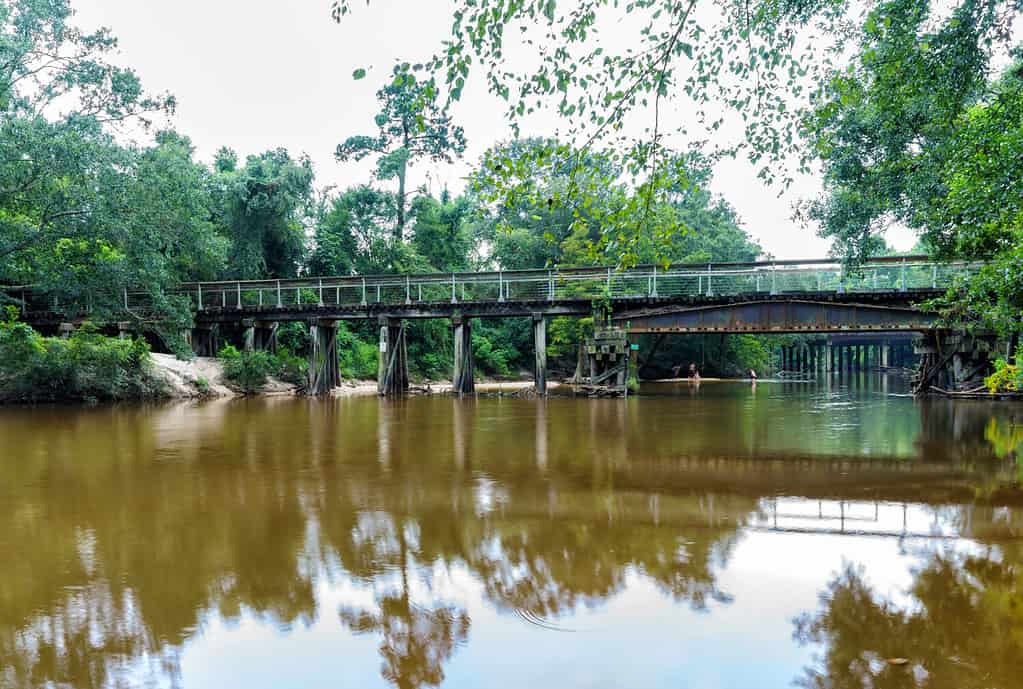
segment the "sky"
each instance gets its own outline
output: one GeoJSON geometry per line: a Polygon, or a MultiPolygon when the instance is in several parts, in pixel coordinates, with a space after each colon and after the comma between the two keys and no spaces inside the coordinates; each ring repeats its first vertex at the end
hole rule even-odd
{"type": "MultiPolygon", "coordinates": [[[[450,29],[452,3],[448,0],[373,0],[369,8],[355,1],[356,12],[338,25],[330,20],[330,0],[178,0],[172,4],[136,0],[72,0],[77,24],[87,30],[107,25],[120,40],[118,61],[137,70],[146,90],[175,94],[179,108],[169,124],[193,141],[199,158],[209,163],[220,146],[231,147],[242,157],[282,146],[294,155],[306,153],[314,163],[318,186],[344,187],[371,181],[373,161],[339,164],[333,158],[334,147],[350,135],[375,133],[376,90],[388,80],[392,65],[399,61],[417,62],[434,53],[450,29]],[[368,68],[367,77],[356,82],[351,75],[356,68],[368,68]]],[[[819,176],[798,176],[789,191],[779,197],[779,188],[766,186],[756,178],[754,167],[742,158],[719,162],[710,188],[736,208],[747,231],[775,258],[813,258],[825,256],[831,244],[792,219],[793,203],[820,194],[819,176]]],[[[463,160],[452,165],[418,162],[410,173],[411,185],[425,185],[435,195],[445,188],[458,193],[465,177],[489,146],[512,137],[500,99],[487,93],[482,75],[477,75],[466,87],[462,100],[453,106],[452,118],[463,127],[469,144],[463,160]]],[[[551,134],[558,123],[553,117],[531,121],[522,134],[551,134]]],[[[888,238],[899,250],[913,245],[910,234],[895,232],[888,238]]]]}

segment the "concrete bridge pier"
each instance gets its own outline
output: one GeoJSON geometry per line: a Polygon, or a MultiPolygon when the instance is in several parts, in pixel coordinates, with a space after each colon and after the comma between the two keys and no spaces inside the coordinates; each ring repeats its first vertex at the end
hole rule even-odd
{"type": "Polygon", "coordinates": [[[471,337],[471,325],[469,319],[456,314],[452,319],[454,338],[454,360],[452,380],[454,392],[460,395],[465,394],[471,394],[475,393],[474,380],[474,361],[471,337]]]}
{"type": "Polygon", "coordinates": [[[547,361],[546,346],[547,342],[546,327],[546,318],[541,314],[533,314],[532,318],[533,326],[533,336],[535,357],[534,376],[534,382],[536,394],[541,396],[546,395],[547,375],[547,361]]]}
{"type": "Polygon", "coordinates": [[[307,393],[315,396],[329,394],[331,390],[340,383],[337,344],[337,337],[338,321],[325,319],[314,319],[309,322],[310,334],[310,346],[307,393]]]}
{"type": "Polygon", "coordinates": [[[380,334],[378,368],[378,394],[382,396],[402,396],[408,391],[410,385],[409,380],[406,335],[406,330],[404,321],[382,315],[378,320],[380,328],[380,334]]]}

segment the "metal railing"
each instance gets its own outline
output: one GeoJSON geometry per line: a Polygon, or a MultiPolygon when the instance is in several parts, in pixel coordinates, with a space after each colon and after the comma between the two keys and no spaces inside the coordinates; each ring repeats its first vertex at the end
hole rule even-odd
{"type": "MultiPolygon", "coordinates": [[[[215,309],[269,309],[302,306],[359,308],[377,304],[394,305],[528,301],[552,302],[609,298],[613,300],[807,293],[868,293],[886,291],[934,290],[950,288],[957,277],[969,275],[978,264],[936,262],[923,256],[873,258],[850,272],[841,261],[832,259],[674,265],[666,267],[646,265],[625,269],[606,267],[453,273],[315,277],[277,280],[243,280],[185,283],[168,291],[168,295],[188,300],[196,311],[215,309]]],[[[88,311],[88,299],[76,301],[75,308],[61,304],[30,287],[2,288],[12,300],[22,303],[23,310],[88,311]]],[[[120,296],[125,310],[144,309],[149,305],[150,293],[125,288],[120,296]]]]}

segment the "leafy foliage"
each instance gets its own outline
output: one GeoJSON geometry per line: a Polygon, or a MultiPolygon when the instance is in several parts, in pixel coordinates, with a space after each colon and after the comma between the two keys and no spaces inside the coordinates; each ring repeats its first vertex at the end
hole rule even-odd
{"type": "MultiPolygon", "coordinates": [[[[1018,364],[1010,363],[1004,358],[999,357],[994,363],[995,371],[983,381],[989,392],[1015,392],[1023,390],[1023,369],[1018,364]]],[[[1018,351],[1016,355],[1016,361],[1023,360],[1023,351],[1018,351]]]]}
{"type": "Polygon", "coordinates": [[[1023,84],[1018,63],[993,78],[994,65],[1008,57],[1011,21],[1018,9],[1010,3],[968,1],[955,4],[947,15],[937,18],[931,3],[924,0],[889,0],[874,7],[858,30],[859,54],[847,70],[833,73],[823,97],[804,124],[813,152],[823,159],[826,195],[802,207],[806,218],[820,222],[822,234],[836,238],[836,250],[856,261],[879,249],[883,229],[894,221],[917,231],[925,249],[943,258],[989,261],[979,275],[940,303],[950,320],[1008,332],[1018,331],[1023,305],[1021,262],[1023,255],[1021,164],[1023,149],[1023,84]]]}
{"type": "Polygon", "coordinates": [[[154,374],[147,344],[143,339],[120,339],[103,336],[89,325],[82,326],[67,339],[44,337],[27,325],[16,321],[12,309],[6,319],[0,322],[0,401],[21,402],[114,401],[147,399],[163,396],[164,382],[154,374]]]}

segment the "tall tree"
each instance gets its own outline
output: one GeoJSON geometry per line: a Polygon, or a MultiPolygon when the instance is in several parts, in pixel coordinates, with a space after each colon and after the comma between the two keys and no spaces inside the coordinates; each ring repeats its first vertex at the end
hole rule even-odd
{"type": "Polygon", "coordinates": [[[374,154],[379,155],[376,174],[380,180],[397,179],[395,239],[402,240],[406,223],[407,174],[410,163],[424,157],[436,161],[451,162],[454,157],[464,152],[466,144],[463,129],[453,124],[446,112],[438,105],[436,90],[431,82],[419,82],[406,65],[395,66],[393,81],[378,91],[376,96],[382,107],[374,119],[380,131],[374,136],[365,135],[351,136],[336,148],[335,156],[338,161],[359,160],[374,154]]]}
{"type": "Polygon", "coordinates": [[[294,160],[285,149],[278,149],[248,157],[242,168],[236,168],[236,158],[233,152],[223,149],[217,155],[216,166],[220,173],[215,180],[216,194],[219,199],[217,220],[230,238],[229,273],[234,278],[282,278],[295,276],[304,259],[306,242],[306,224],[313,201],[313,173],[311,161],[305,156],[294,160]]]}
{"type": "Polygon", "coordinates": [[[871,9],[859,32],[859,50],[850,68],[834,74],[823,98],[804,124],[811,144],[824,163],[824,195],[802,207],[806,217],[819,223],[822,235],[834,238],[838,252],[856,261],[883,247],[883,230],[894,221],[917,231],[924,247],[942,257],[988,261],[988,265],[971,281],[969,290],[945,301],[946,313],[956,320],[979,322],[1009,335],[1019,331],[1023,312],[1023,145],[1023,67],[1017,63],[993,77],[998,50],[1013,45],[1008,29],[1014,13],[1003,2],[964,0],[939,20],[926,0],[888,0],[871,9]]]}

